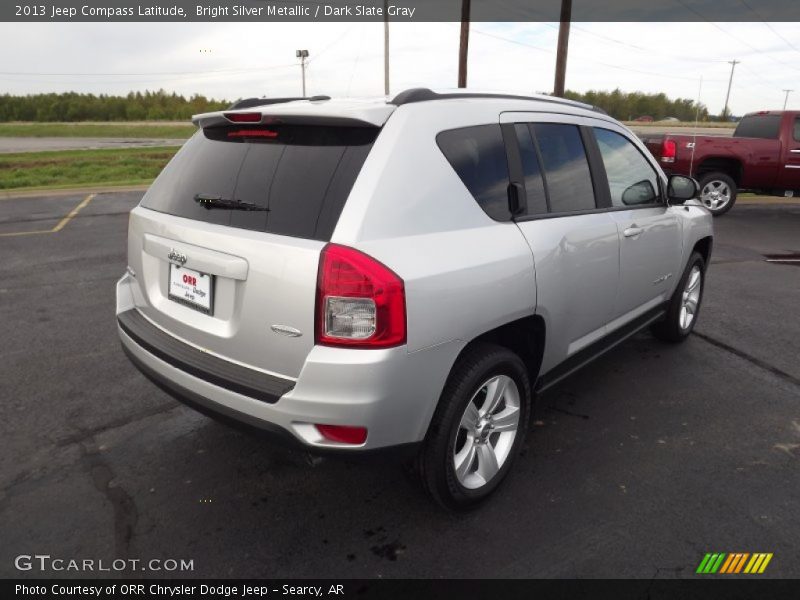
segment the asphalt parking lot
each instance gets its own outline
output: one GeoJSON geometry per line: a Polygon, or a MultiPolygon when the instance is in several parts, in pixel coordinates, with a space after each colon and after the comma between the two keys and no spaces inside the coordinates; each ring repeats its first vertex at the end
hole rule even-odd
{"type": "MultiPolygon", "coordinates": [[[[139,192],[0,200],[0,526],[0,577],[43,576],[38,571],[18,572],[13,565],[16,555],[37,553],[66,558],[192,558],[196,577],[691,577],[706,552],[774,552],[765,576],[800,578],[800,265],[767,263],[764,254],[800,253],[800,205],[742,205],[716,221],[717,241],[697,334],[680,347],[665,345],[643,333],[540,398],[524,452],[501,493],[477,511],[461,515],[445,514],[427,500],[411,477],[398,467],[305,458],[210,420],[176,403],[143,378],[129,363],[119,347],[114,316],[114,283],[125,269],[127,212],[142,196],[139,192]]],[[[80,576],[72,571],[43,575],[80,576]]]]}

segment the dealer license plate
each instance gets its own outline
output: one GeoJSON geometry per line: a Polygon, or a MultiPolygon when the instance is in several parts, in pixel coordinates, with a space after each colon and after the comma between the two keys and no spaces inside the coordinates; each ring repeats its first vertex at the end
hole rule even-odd
{"type": "Polygon", "coordinates": [[[212,314],[213,302],[213,276],[208,274],[170,263],[168,290],[168,295],[170,299],[190,307],[206,314],[212,314]]]}

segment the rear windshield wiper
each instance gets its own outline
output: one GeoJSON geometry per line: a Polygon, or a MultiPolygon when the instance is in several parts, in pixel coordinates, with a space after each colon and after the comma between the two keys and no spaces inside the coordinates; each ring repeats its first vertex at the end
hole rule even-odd
{"type": "Polygon", "coordinates": [[[228,199],[217,196],[213,196],[202,194],[195,194],[194,201],[208,210],[215,209],[240,210],[247,211],[270,211],[267,207],[257,205],[253,203],[247,203],[232,199],[228,199]]]}

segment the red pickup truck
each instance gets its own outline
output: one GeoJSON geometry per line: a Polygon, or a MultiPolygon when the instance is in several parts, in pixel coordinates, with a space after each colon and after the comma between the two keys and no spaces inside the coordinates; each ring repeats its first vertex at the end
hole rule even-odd
{"type": "Polygon", "coordinates": [[[762,111],[748,114],[740,121],[732,137],[683,134],[641,135],[644,142],[668,174],[690,175],[699,181],[702,201],[715,216],[727,212],[735,203],[738,191],[747,190],[771,195],[792,196],[800,193],[800,111],[762,111]]]}

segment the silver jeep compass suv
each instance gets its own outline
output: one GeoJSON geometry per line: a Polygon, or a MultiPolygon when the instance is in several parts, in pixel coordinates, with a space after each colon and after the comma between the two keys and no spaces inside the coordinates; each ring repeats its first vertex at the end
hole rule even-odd
{"type": "Polygon", "coordinates": [[[647,325],[657,337],[674,342],[683,341],[696,325],[712,243],[711,215],[695,200],[696,182],[680,175],[667,179],[652,156],[628,129],[591,106],[554,98],[442,92],[413,88],[389,100],[273,99],[247,100],[229,110],[195,116],[198,130],[165,168],[130,216],[127,272],[117,285],[117,316],[122,346],[135,365],[161,388],[201,411],[268,430],[316,452],[358,453],[380,449],[412,449],[424,485],[438,502],[453,508],[475,505],[503,481],[528,429],[532,397],[647,325]]]}

